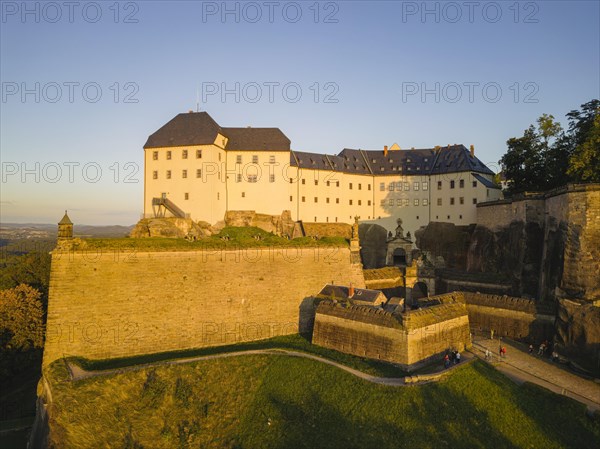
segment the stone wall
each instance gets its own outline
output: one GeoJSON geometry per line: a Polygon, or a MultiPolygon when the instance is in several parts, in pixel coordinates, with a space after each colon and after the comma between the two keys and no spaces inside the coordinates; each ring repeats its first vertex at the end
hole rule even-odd
{"type": "Polygon", "coordinates": [[[393,314],[377,308],[359,306],[343,307],[324,300],[317,308],[312,343],[358,356],[387,361],[397,364],[409,371],[416,369],[434,358],[439,357],[451,347],[461,350],[470,345],[469,326],[466,308],[461,303],[443,304],[425,309],[407,312],[402,314],[393,314]]]}
{"type": "Polygon", "coordinates": [[[103,359],[227,344],[299,332],[299,322],[310,323],[310,319],[300,316],[301,309],[310,312],[310,297],[327,283],[352,284],[358,287],[365,287],[361,266],[352,262],[349,248],[302,247],[298,248],[251,248],[243,250],[176,251],[121,253],[109,250],[65,252],[55,250],[52,255],[46,342],[44,354],[44,366],[63,356],[80,356],[93,359],[103,359]]]}
{"type": "Polygon", "coordinates": [[[544,340],[551,340],[554,334],[554,314],[550,307],[541,308],[535,301],[524,298],[518,298],[506,296],[490,295],[466,292],[456,293],[458,299],[462,297],[467,306],[470,325],[473,330],[488,335],[492,329],[495,336],[508,337],[512,339],[529,341],[538,343],[544,340]]]}

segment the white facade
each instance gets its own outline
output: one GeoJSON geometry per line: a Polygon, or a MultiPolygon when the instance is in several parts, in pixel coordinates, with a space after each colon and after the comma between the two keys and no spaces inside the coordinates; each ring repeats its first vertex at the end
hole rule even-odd
{"type": "MultiPolygon", "coordinates": [[[[389,230],[395,229],[397,218],[402,218],[404,229],[414,235],[414,231],[432,221],[448,222],[460,225],[476,223],[476,203],[500,198],[500,189],[493,186],[493,173],[462,146],[421,150],[384,149],[375,151],[345,150],[337,156],[295,152],[286,148],[265,150],[241,149],[239,141],[234,149],[228,149],[227,129],[223,128],[211,144],[164,146],[145,145],[144,215],[148,217],[154,214],[152,198],[167,197],[195,221],[201,220],[213,224],[223,219],[226,210],[253,210],[259,213],[278,215],[289,209],[293,219],[309,222],[353,223],[355,216],[359,216],[361,222],[371,222],[380,224],[389,230]],[[445,173],[438,173],[441,159],[448,160],[445,173]]],[[[243,131],[249,135],[254,131],[250,128],[243,131]]]]}

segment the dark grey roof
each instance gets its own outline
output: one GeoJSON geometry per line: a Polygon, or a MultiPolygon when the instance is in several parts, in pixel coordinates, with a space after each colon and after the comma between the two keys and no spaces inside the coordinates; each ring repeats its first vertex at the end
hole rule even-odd
{"type": "Polygon", "coordinates": [[[337,156],[332,156],[318,153],[314,153],[295,151],[290,154],[290,165],[302,168],[306,168],[324,170],[335,170],[339,163],[337,160],[337,156]]]}
{"type": "Polygon", "coordinates": [[[154,133],[150,135],[144,147],[145,148],[213,144],[221,127],[205,112],[191,112],[189,113],[180,113],[154,133]]]}
{"type": "MultiPolygon", "coordinates": [[[[328,284],[319,292],[318,296],[325,297],[329,299],[335,299],[339,300],[348,298],[349,288],[344,286],[340,286],[328,284]]],[[[354,296],[350,299],[367,302],[375,302],[382,292],[378,290],[355,288],[354,296]]]]}
{"type": "Polygon", "coordinates": [[[254,128],[249,127],[245,128],[222,128],[222,133],[229,139],[225,150],[233,150],[237,151],[241,150],[268,151],[290,151],[290,140],[279,128],[254,128]]]}
{"type": "Polygon", "coordinates": [[[501,189],[501,187],[493,182],[482,176],[478,174],[474,173],[472,173],[473,176],[486,187],[488,188],[501,189]]]}
{"type": "Polygon", "coordinates": [[[291,165],[306,168],[333,170],[347,173],[383,175],[424,175],[474,171],[486,174],[494,174],[476,157],[470,155],[470,151],[463,145],[446,146],[427,149],[389,150],[386,156],[382,150],[365,150],[344,148],[337,156],[323,155],[315,153],[293,152],[297,157],[291,156],[291,165]]]}
{"type": "Polygon", "coordinates": [[[431,174],[440,174],[452,172],[477,171],[478,172],[493,175],[493,172],[475,156],[471,156],[469,150],[463,145],[452,145],[454,146],[441,147],[438,151],[438,156],[432,169],[431,174]]]}

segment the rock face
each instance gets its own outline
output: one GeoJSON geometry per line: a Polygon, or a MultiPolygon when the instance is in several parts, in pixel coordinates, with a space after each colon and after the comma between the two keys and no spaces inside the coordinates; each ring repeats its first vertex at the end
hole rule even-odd
{"type": "Polygon", "coordinates": [[[297,227],[295,222],[292,220],[290,211],[283,211],[280,216],[261,214],[254,211],[228,211],[225,215],[225,222],[226,226],[243,227],[253,226],[275,234],[279,236],[288,236],[292,238],[299,236],[297,227]]]}
{"type": "Polygon", "coordinates": [[[416,241],[416,245],[421,251],[426,252],[433,256],[432,258],[442,257],[445,262],[447,268],[466,270],[467,262],[467,255],[469,248],[471,235],[475,226],[457,226],[451,223],[431,222],[427,226],[421,228],[415,232],[416,241]]]}
{"type": "Polygon", "coordinates": [[[365,224],[359,224],[359,237],[361,249],[360,253],[364,269],[382,268],[386,265],[387,245],[387,230],[382,226],[375,224],[365,224]]]}
{"type": "Polygon", "coordinates": [[[559,300],[558,305],[558,312],[556,322],[556,337],[555,341],[559,352],[583,364],[585,368],[600,374],[600,308],[588,303],[583,304],[569,300],[559,300]]]}
{"type": "Polygon", "coordinates": [[[178,238],[190,238],[195,239],[206,236],[213,235],[209,225],[208,227],[195,223],[191,219],[183,218],[151,218],[149,219],[141,219],[131,232],[130,237],[135,238],[157,237],[178,238]]]}

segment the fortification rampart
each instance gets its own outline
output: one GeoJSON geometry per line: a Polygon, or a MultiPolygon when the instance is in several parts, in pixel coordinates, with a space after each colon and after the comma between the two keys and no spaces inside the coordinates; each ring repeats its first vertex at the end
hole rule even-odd
{"type": "Polygon", "coordinates": [[[425,309],[396,314],[366,306],[353,306],[347,307],[328,301],[322,301],[317,308],[312,343],[343,352],[365,357],[387,361],[397,364],[408,370],[414,370],[451,348],[462,349],[470,345],[467,311],[463,303],[451,303],[434,306],[425,309]]]}
{"type": "Polygon", "coordinates": [[[303,310],[310,310],[311,296],[329,282],[365,287],[361,265],[351,263],[350,248],[309,247],[277,248],[249,248],[245,250],[175,251],[150,251],[130,252],[124,256],[117,251],[53,251],[52,258],[46,341],[44,355],[44,366],[63,356],[78,356],[94,359],[104,359],[227,344],[267,338],[277,335],[296,333],[303,324],[303,310]]]}

